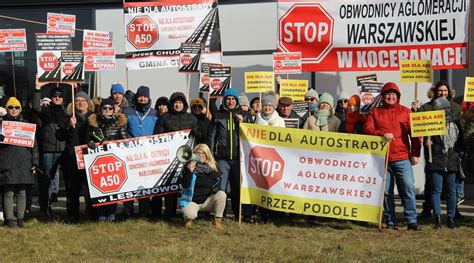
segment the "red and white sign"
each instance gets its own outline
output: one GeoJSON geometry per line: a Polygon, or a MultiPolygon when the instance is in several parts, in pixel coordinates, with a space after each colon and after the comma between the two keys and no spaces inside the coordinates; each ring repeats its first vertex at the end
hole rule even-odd
{"type": "Polygon", "coordinates": [[[65,34],[70,35],[73,37],[75,36],[76,16],[74,15],[62,14],[52,13],[48,13],[47,16],[47,34],[65,34]]]}
{"type": "Polygon", "coordinates": [[[430,1],[420,1],[416,2],[400,0],[395,1],[385,0],[352,1],[338,0],[333,1],[319,0],[278,0],[278,51],[285,52],[302,52],[303,72],[328,71],[358,71],[399,70],[399,64],[401,60],[432,60],[433,69],[449,69],[464,68],[468,67],[467,49],[470,1],[455,1],[448,5],[434,4],[430,1]]]}
{"type": "Polygon", "coordinates": [[[26,51],[27,51],[26,29],[0,29],[0,52],[26,51]]]}
{"type": "Polygon", "coordinates": [[[83,37],[83,50],[88,49],[107,49],[112,48],[113,45],[112,40],[112,36],[113,36],[111,32],[98,31],[90,30],[84,30],[83,37]]]}
{"type": "Polygon", "coordinates": [[[209,92],[209,84],[210,86],[209,79],[209,72],[211,67],[220,67],[223,65],[219,64],[215,64],[203,63],[201,65],[199,78],[200,82],[200,85],[199,92],[209,92]]]}
{"type": "Polygon", "coordinates": [[[284,172],[285,162],[280,155],[277,150],[273,147],[256,146],[252,147],[248,156],[248,175],[250,175],[254,181],[256,186],[263,189],[268,190],[281,181],[284,172]]]}
{"type": "Polygon", "coordinates": [[[116,64],[115,49],[88,49],[84,51],[85,65],[85,71],[116,71],[116,64]]]}
{"type": "Polygon", "coordinates": [[[11,145],[21,146],[26,147],[34,147],[35,140],[36,124],[26,123],[22,122],[6,121],[2,121],[2,133],[5,137],[4,141],[0,143],[11,145]]]}
{"type": "Polygon", "coordinates": [[[275,74],[300,74],[302,71],[302,67],[301,52],[286,53],[282,52],[277,52],[273,53],[273,70],[275,74]]]}
{"type": "Polygon", "coordinates": [[[42,53],[38,59],[39,67],[44,71],[50,71],[56,68],[59,64],[59,57],[53,52],[44,52],[46,53],[42,53]]]}
{"type": "Polygon", "coordinates": [[[190,130],[169,133],[107,142],[100,144],[96,144],[96,149],[90,149],[85,145],[75,147],[78,168],[86,171],[92,205],[97,206],[155,196],[178,193],[182,190],[178,181],[183,164],[176,159],[176,152],[179,147],[186,144],[192,145],[190,135],[190,130]]]}
{"type": "Polygon", "coordinates": [[[176,0],[170,1],[148,0],[124,0],[124,5],[126,44],[126,61],[128,70],[136,70],[156,68],[179,67],[180,45],[185,42],[203,45],[202,54],[202,63],[210,63],[221,64],[221,47],[219,17],[217,7],[217,0],[176,0]]]}
{"type": "Polygon", "coordinates": [[[101,192],[105,194],[107,193],[119,191],[124,184],[127,179],[127,174],[125,162],[120,159],[112,153],[108,154],[102,155],[96,158],[88,169],[88,172],[91,178],[91,185],[101,192]]]}

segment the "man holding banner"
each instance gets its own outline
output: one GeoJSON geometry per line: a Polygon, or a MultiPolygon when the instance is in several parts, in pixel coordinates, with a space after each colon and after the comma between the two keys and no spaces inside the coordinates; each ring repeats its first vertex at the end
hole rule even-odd
{"type": "Polygon", "coordinates": [[[366,122],[364,128],[365,133],[371,135],[384,136],[390,143],[385,190],[384,213],[387,228],[396,230],[396,220],[394,196],[394,180],[396,180],[398,190],[404,206],[404,214],[408,224],[408,230],[418,231],[422,229],[417,225],[416,200],[416,195],[414,183],[414,175],[411,165],[416,165],[419,160],[421,145],[421,138],[410,137],[410,109],[400,105],[400,98],[401,94],[399,88],[395,83],[389,82],[382,88],[381,94],[383,102],[381,106],[370,111],[366,122]]]}

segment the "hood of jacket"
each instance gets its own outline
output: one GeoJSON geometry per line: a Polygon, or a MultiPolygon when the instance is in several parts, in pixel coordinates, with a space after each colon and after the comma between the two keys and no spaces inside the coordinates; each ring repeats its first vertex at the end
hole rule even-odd
{"type": "MultiPolygon", "coordinates": [[[[122,113],[114,113],[113,116],[115,123],[116,126],[119,127],[126,125],[128,121],[127,117],[122,113]]],[[[95,128],[99,128],[99,122],[101,115],[100,113],[93,113],[95,114],[91,114],[88,119],[88,123],[91,127],[95,128]]]]}
{"type": "Polygon", "coordinates": [[[189,106],[186,100],[186,96],[181,92],[174,92],[170,97],[170,106],[169,111],[173,113],[180,113],[187,112],[189,106]],[[183,110],[180,112],[175,111],[173,105],[176,100],[177,100],[180,99],[183,101],[183,110]]]}

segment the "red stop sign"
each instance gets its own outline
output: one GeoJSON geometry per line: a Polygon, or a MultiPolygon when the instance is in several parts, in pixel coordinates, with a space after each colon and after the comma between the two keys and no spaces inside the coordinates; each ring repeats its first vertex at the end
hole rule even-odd
{"type": "Polygon", "coordinates": [[[255,146],[250,150],[248,162],[248,172],[254,181],[257,187],[268,190],[281,181],[283,177],[284,165],[285,165],[284,161],[278,152],[274,148],[258,146],[255,146]]]}
{"type": "Polygon", "coordinates": [[[5,36],[1,35],[0,36],[0,43],[4,43],[6,41],[5,36]]]}
{"type": "Polygon", "coordinates": [[[301,52],[304,60],[314,61],[318,64],[328,54],[332,47],[333,43],[333,38],[334,20],[330,15],[320,4],[312,3],[303,3],[299,4],[295,4],[279,19],[279,45],[282,50],[286,52],[301,52]]]}
{"type": "Polygon", "coordinates": [[[209,85],[209,74],[202,74],[201,81],[204,85],[209,85]]]}
{"type": "Polygon", "coordinates": [[[212,80],[210,85],[212,89],[217,90],[219,90],[222,86],[222,81],[219,79],[214,79],[212,80]]]}
{"type": "Polygon", "coordinates": [[[158,26],[147,14],[142,16],[138,16],[133,18],[127,26],[127,40],[137,49],[147,49],[151,47],[159,38],[158,26]]]}
{"type": "Polygon", "coordinates": [[[187,66],[191,64],[192,59],[190,55],[188,54],[184,54],[186,55],[183,55],[181,59],[181,63],[185,66],[187,66]]]}
{"type": "Polygon", "coordinates": [[[369,104],[373,103],[374,99],[374,97],[372,93],[363,93],[362,96],[362,103],[365,104],[369,104]]]}
{"type": "Polygon", "coordinates": [[[64,65],[63,66],[63,72],[64,74],[69,76],[70,75],[74,72],[74,66],[71,64],[66,64],[64,65]]]}
{"type": "Polygon", "coordinates": [[[85,58],[86,64],[90,65],[94,63],[94,59],[93,56],[88,56],[85,58]]]}
{"type": "Polygon", "coordinates": [[[56,57],[54,53],[48,52],[44,53],[39,57],[39,64],[41,68],[45,71],[49,71],[53,70],[57,67],[59,62],[57,57],[56,57]]]}
{"type": "Polygon", "coordinates": [[[103,193],[115,192],[121,189],[121,188],[127,179],[127,174],[125,164],[124,162],[113,154],[107,154],[105,155],[99,156],[94,160],[92,164],[88,169],[91,180],[91,184],[98,190],[103,193]]]}

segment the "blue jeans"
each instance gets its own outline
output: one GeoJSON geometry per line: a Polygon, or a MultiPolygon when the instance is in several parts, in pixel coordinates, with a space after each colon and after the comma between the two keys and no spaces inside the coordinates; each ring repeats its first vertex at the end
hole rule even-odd
{"type": "Polygon", "coordinates": [[[464,180],[462,180],[456,179],[456,195],[458,199],[463,199],[465,195],[464,192],[464,180]]]}
{"type": "Polygon", "coordinates": [[[414,184],[414,176],[410,160],[401,160],[403,161],[388,162],[388,166],[386,182],[384,205],[384,214],[387,224],[396,224],[396,218],[394,196],[394,186],[396,181],[399,196],[402,198],[404,207],[404,214],[406,219],[409,224],[413,223],[417,223],[416,202],[416,194],[414,184]]]}
{"type": "MultiPolygon", "coordinates": [[[[237,218],[240,212],[240,160],[218,160],[217,162],[219,169],[222,173],[221,178],[221,189],[225,192],[227,192],[227,185],[230,184],[230,193],[232,208],[234,214],[237,218]]],[[[247,217],[251,216],[251,205],[242,205],[242,211],[243,217],[247,217]]]]}
{"type": "Polygon", "coordinates": [[[50,186],[51,182],[50,175],[50,171],[53,165],[62,153],[43,153],[42,162],[43,174],[39,173],[38,176],[38,186],[39,198],[38,202],[42,211],[46,211],[50,205],[50,186]]]}
{"type": "Polygon", "coordinates": [[[441,195],[443,188],[443,181],[445,181],[445,186],[447,187],[446,192],[447,213],[449,217],[454,218],[455,214],[456,204],[456,186],[457,188],[456,179],[456,172],[450,171],[444,172],[446,171],[432,171],[431,175],[432,177],[432,198],[434,214],[436,216],[441,216],[441,195]]]}

